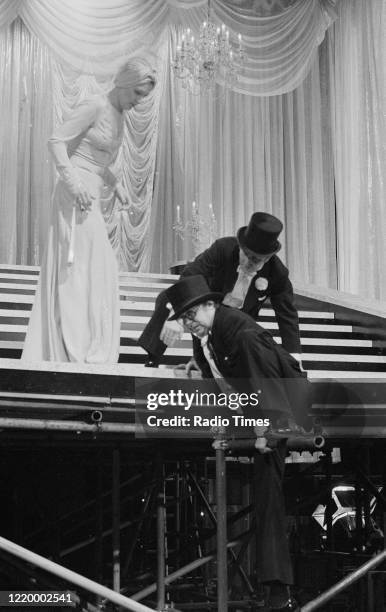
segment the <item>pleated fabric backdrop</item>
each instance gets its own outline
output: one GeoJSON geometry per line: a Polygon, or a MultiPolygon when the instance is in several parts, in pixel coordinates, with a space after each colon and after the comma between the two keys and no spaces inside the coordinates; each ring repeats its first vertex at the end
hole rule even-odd
{"type": "MultiPolygon", "coordinates": [[[[382,263],[385,259],[385,58],[385,10],[383,0],[277,0],[273,3],[248,0],[212,0],[213,18],[242,34],[249,60],[234,91],[225,91],[219,85],[208,98],[187,94],[175,80],[170,64],[184,25],[197,30],[206,13],[206,0],[32,0],[28,2],[0,1],[0,163],[0,262],[39,264],[44,246],[51,195],[55,174],[45,146],[52,129],[77,102],[92,92],[109,90],[114,71],[127,55],[151,50],[159,75],[155,95],[137,111],[127,113],[124,145],[116,166],[130,195],[130,211],[125,213],[106,193],[106,221],[122,270],[166,271],[171,261],[193,256],[192,240],[180,240],[172,229],[179,205],[183,222],[189,222],[194,200],[206,225],[210,220],[211,204],[216,217],[218,235],[233,234],[256,209],[272,212],[285,221],[283,256],[294,279],[386,300],[386,282],[382,263]]],[[[211,238],[204,232],[202,246],[211,238]]]]}

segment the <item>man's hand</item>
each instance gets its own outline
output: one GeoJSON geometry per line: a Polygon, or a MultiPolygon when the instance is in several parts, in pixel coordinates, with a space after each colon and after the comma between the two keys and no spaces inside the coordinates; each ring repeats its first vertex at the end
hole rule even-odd
{"type": "Polygon", "coordinates": [[[272,448],[268,447],[268,443],[267,439],[264,434],[268,431],[268,427],[264,426],[254,426],[254,432],[256,436],[255,448],[259,453],[264,454],[272,452],[272,448]]]}
{"type": "Polygon", "coordinates": [[[194,371],[200,371],[200,370],[194,357],[193,357],[186,363],[177,365],[174,369],[177,370],[184,370],[184,374],[189,377],[191,377],[191,372],[194,371]]]}
{"type": "Polygon", "coordinates": [[[166,321],[162,329],[160,336],[161,341],[163,341],[166,345],[170,347],[174,345],[177,341],[181,339],[183,333],[183,329],[181,325],[176,321],[166,321]]]}

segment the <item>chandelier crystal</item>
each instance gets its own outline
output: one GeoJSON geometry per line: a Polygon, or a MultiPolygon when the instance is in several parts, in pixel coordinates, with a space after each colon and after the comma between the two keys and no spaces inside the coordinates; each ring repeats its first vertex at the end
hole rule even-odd
{"type": "Polygon", "coordinates": [[[230,41],[230,33],[223,23],[219,28],[210,18],[210,3],[208,3],[208,19],[201,24],[198,38],[194,37],[189,27],[184,31],[181,40],[181,44],[177,46],[176,54],[172,64],[175,76],[181,80],[183,87],[196,94],[207,92],[214,88],[216,81],[228,88],[232,88],[237,81],[245,60],[245,53],[243,48],[241,34],[237,35],[237,45],[232,45],[230,41]]]}

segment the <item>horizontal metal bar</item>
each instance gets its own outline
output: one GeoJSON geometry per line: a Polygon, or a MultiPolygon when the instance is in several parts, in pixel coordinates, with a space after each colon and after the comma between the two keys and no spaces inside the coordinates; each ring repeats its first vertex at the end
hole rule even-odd
{"type": "Polygon", "coordinates": [[[326,438],[348,438],[352,439],[363,438],[386,438],[386,426],[381,426],[377,425],[371,426],[362,426],[360,423],[356,426],[350,426],[342,424],[341,426],[329,426],[329,424],[324,422],[322,417],[323,427],[323,436],[326,438]]]}
{"type": "MultiPolygon", "coordinates": [[[[288,450],[319,450],[323,448],[325,444],[324,436],[320,435],[312,436],[299,436],[291,437],[290,434],[286,440],[286,445],[288,450]]],[[[246,450],[254,450],[256,438],[246,439],[236,439],[226,440],[226,449],[235,452],[246,450]]],[[[270,439],[267,433],[268,445],[270,446],[275,444],[275,438],[270,439]]]]}
{"type": "Polygon", "coordinates": [[[19,399],[44,400],[67,401],[84,402],[102,404],[110,404],[111,400],[111,397],[94,396],[72,395],[58,395],[48,394],[30,393],[26,392],[22,393],[18,392],[12,392],[0,391],[0,399],[5,398],[19,399]]]}
{"type": "MultiPolygon", "coordinates": [[[[27,394],[24,398],[14,399],[11,397],[7,400],[0,398],[0,407],[6,408],[8,411],[11,406],[13,410],[22,408],[27,412],[33,408],[45,410],[66,411],[74,411],[82,413],[91,413],[97,409],[103,413],[104,410],[108,410],[109,414],[132,414],[136,412],[135,403],[135,399],[131,402],[124,402],[129,405],[123,407],[119,407],[114,405],[97,403],[93,404],[89,404],[77,403],[75,400],[70,403],[63,403],[62,401],[58,401],[54,395],[50,399],[39,401],[31,401],[27,394]]],[[[147,412],[147,410],[143,410],[143,412],[147,412]]]]}
{"type": "Polygon", "coordinates": [[[41,419],[4,418],[0,418],[0,429],[28,429],[39,430],[84,432],[103,433],[135,433],[143,430],[134,424],[120,423],[106,423],[94,424],[75,421],[68,421],[41,419]]]}
{"type": "Polygon", "coordinates": [[[366,410],[385,411],[386,415],[386,403],[363,403],[358,397],[358,404],[348,403],[323,403],[325,404],[317,403],[313,403],[312,406],[313,410],[325,411],[328,410],[342,410],[343,407],[346,413],[348,410],[353,411],[362,411],[366,410]]]}

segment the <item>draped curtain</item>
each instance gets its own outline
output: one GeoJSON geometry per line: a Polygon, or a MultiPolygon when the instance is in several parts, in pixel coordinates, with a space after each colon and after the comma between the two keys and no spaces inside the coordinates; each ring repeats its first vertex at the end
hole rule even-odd
{"type": "Polygon", "coordinates": [[[386,77],[386,3],[382,0],[357,0],[353,2],[342,2],[339,7],[339,17],[327,37],[328,75],[328,86],[333,142],[333,152],[335,172],[338,258],[337,265],[338,289],[379,299],[386,300],[386,277],[385,272],[386,248],[386,77]]]}
{"type": "Polygon", "coordinates": [[[246,222],[254,211],[263,210],[275,214],[284,221],[285,231],[281,239],[283,244],[281,255],[289,266],[293,277],[322,286],[336,287],[335,206],[329,111],[323,101],[326,94],[322,75],[325,62],[314,61],[310,72],[300,87],[286,95],[265,97],[248,96],[218,88],[212,96],[191,96],[176,83],[172,72],[168,76],[167,94],[162,98],[160,124],[168,126],[158,160],[154,199],[157,203],[154,215],[152,270],[165,270],[171,262],[186,259],[196,254],[189,236],[191,228],[185,232],[185,240],[181,240],[171,228],[177,222],[177,205],[183,223],[191,224],[193,201],[198,208],[202,222],[200,251],[211,242],[211,205],[217,221],[217,236],[231,235],[246,222]]]}
{"type": "Polygon", "coordinates": [[[121,211],[116,202],[106,200],[106,221],[122,270],[165,271],[172,261],[192,256],[196,247],[187,235],[183,241],[173,229],[179,205],[183,222],[191,222],[192,201],[197,201],[201,220],[200,233],[201,247],[215,235],[233,234],[255,210],[271,211],[285,222],[282,253],[295,279],[384,298],[386,287],[376,255],[384,252],[384,213],[382,205],[384,166],[383,68],[381,27],[384,20],[383,0],[269,0],[211,0],[212,20],[242,34],[249,61],[232,93],[219,86],[209,97],[188,95],[175,78],[170,64],[184,26],[196,31],[207,12],[207,0],[0,0],[0,109],[3,120],[0,125],[0,215],[0,261],[39,264],[45,239],[54,174],[45,144],[54,124],[84,96],[110,88],[112,75],[125,56],[151,50],[159,75],[155,96],[126,117],[124,144],[116,166],[130,195],[130,211],[121,211]],[[358,253],[365,237],[366,258],[371,258],[370,275],[358,253]]]}
{"type": "Polygon", "coordinates": [[[48,221],[53,180],[52,166],[48,156],[46,143],[52,130],[53,107],[52,100],[52,64],[49,52],[30,32],[18,17],[11,25],[0,32],[0,178],[1,182],[0,199],[0,261],[7,263],[37,263],[40,259],[48,231],[48,221]]]}

